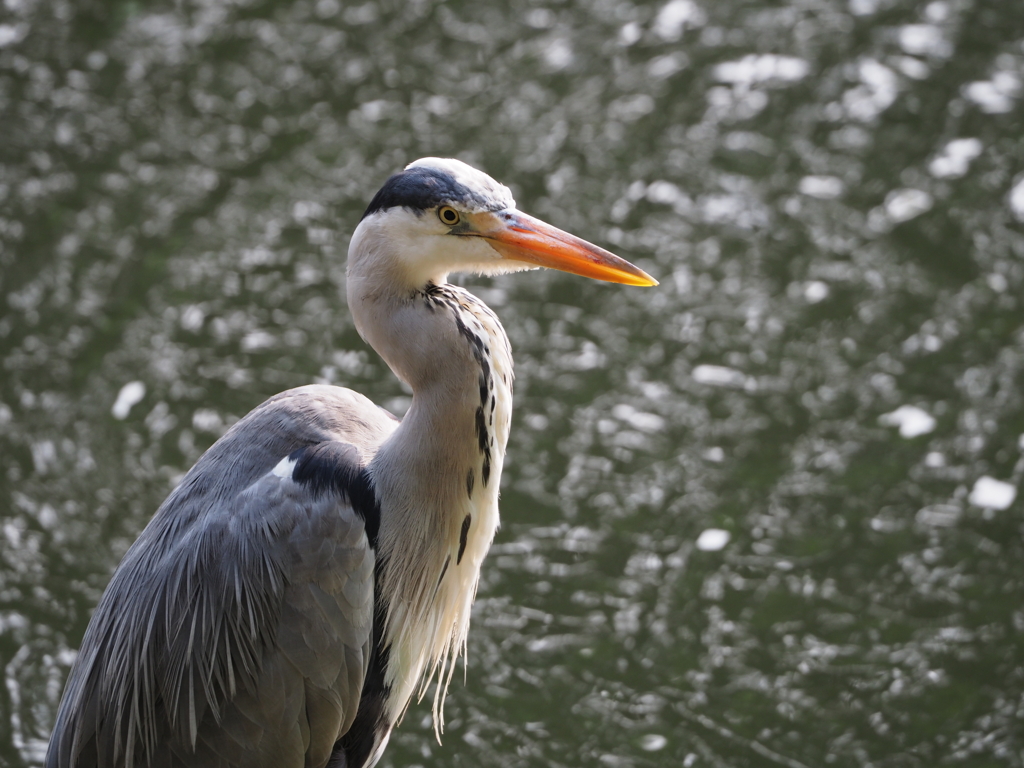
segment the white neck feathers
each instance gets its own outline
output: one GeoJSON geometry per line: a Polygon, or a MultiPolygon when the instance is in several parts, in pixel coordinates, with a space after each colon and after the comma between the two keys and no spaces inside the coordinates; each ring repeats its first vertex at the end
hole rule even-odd
{"type": "Polygon", "coordinates": [[[420,697],[436,674],[438,685],[434,703],[435,730],[443,728],[442,703],[459,652],[464,652],[470,613],[479,578],[480,566],[498,526],[498,491],[511,414],[512,361],[507,338],[495,314],[468,292],[442,282],[411,285],[399,262],[378,251],[371,260],[350,259],[348,292],[350,306],[361,334],[413,390],[412,404],[402,423],[378,452],[369,467],[381,509],[378,556],[384,562],[383,581],[378,586],[388,608],[384,643],[391,646],[386,681],[391,687],[390,716],[397,721],[418,686],[420,697]]]}

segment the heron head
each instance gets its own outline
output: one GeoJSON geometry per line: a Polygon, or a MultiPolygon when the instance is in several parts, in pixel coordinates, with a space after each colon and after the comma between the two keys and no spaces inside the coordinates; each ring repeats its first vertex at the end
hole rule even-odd
{"type": "Polygon", "coordinates": [[[605,281],[644,286],[657,285],[656,281],[637,267],[607,251],[517,210],[510,190],[482,172],[456,159],[422,158],[389,178],[373,198],[355,232],[349,251],[350,272],[354,261],[388,255],[391,269],[400,272],[402,279],[417,287],[442,280],[451,272],[496,274],[540,267],[551,268],[605,281]]]}

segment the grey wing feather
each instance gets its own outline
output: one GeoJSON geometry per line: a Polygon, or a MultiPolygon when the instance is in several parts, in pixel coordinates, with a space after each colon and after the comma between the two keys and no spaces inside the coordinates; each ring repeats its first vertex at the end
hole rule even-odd
{"type": "Polygon", "coordinates": [[[93,766],[324,766],[333,746],[354,719],[368,662],[373,613],[373,557],[362,522],[341,492],[321,493],[267,471],[294,449],[350,435],[362,437],[364,445],[346,455],[355,468],[394,430],[395,422],[376,409],[341,418],[338,405],[351,406],[354,392],[311,386],[277,396],[241,421],[204,456],[164,505],[119,566],[94,615],[66,689],[47,757],[47,766],[65,768],[93,766]],[[242,451],[249,453],[245,467],[224,475],[242,451]]]}
{"type": "Polygon", "coordinates": [[[361,520],[347,507],[340,506],[329,496],[311,503],[305,490],[288,480],[275,484],[271,478],[254,486],[250,503],[258,516],[265,500],[274,499],[274,490],[291,500],[296,522],[280,546],[287,580],[273,642],[264,655],[262,670],[252,689],[241,690],[225,707],[220,719],[239,723],[239,729],[223,728],[214,717],[199,729],[198,737],[216,754],[229,758],[222,764],[252,766],[325,765],[335,743],[354,720],[369,658],[372,621],[374,556],[368,547],[361,520]]]}

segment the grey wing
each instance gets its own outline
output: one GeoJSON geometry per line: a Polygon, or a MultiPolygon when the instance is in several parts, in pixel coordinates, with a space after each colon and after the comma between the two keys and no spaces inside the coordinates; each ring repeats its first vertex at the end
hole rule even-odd
{"type": "Polygon", "coordinates": [[[353,447],[333,442],[318,467],[331,482],[299,482],[291,476],[296,462],[287,460],[236,496],[175,528],[173,515],[164,515],[156,530],[144,532],[120,565],[93,618],[65,693],[47,757],[47,766],[252,767],[322,766],[355,717],[370,656],[373,604],[374,553],[369,545],[364,519],[353,507],[345,484],[362,476],[359,455],[353,447]]]}

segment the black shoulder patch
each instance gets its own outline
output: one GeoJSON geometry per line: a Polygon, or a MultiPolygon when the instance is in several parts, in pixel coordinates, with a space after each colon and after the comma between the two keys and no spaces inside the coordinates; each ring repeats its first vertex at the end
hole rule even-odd
{"type": "Polygon", "coordinates": [[[337,442],[326,442],[303,447],[293,452],[289,457],[296,462],[292,475],[294,481],[308,488],[311,493],[317,496],[327,493],[336,493],[351,503],[355,512],[363,519],[369,544],[376,551],[380,522],[380,508],[371,481],[357,449],[352,444],[337,442]]]}
{"type": "Polygon", "coordinates": [[[425,167],[414,167],[392,175],[374,196],[362,217],[363,219],[376,212],[396,207],[405,207],[417,212],[422,212],[446,203],[464,203],[477,208],[486,206],[488,201],[480,195],[457,181],[451,174],[435,168],[425,167]]]}

